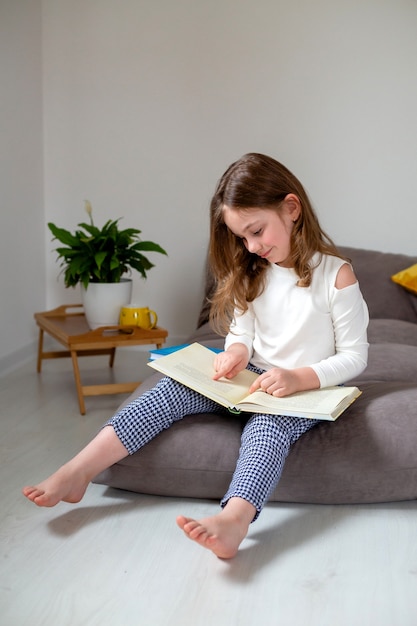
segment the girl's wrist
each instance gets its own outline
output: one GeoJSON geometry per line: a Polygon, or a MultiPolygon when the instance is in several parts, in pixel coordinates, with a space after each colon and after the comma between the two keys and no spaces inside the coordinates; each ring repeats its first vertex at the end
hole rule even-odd
{"type": "Polygon", "coordinates": [[[309,367],[304,367],[302,368],[297,368],[293,370],[293,374],[297,380],[296,385],[299,391],[305,391],[320,388],[320,381],[316,373],[313,368],[309,367]]]}

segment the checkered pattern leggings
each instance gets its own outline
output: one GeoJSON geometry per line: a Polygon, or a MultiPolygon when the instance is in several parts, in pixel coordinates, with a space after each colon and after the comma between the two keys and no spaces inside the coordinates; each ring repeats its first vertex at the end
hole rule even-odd
{"type": "MultiPolygon", "coordinates": [[[[280,479],[285,460],[292,444],[304,433],[319,422],[315,420],[265,414],[254,414],[249,416],[242,433],[239,457],[230,486],[221,503],[223,507],[231,497],[240,497],[251,503],[257,509],[256,519],[280,479]]],[[[119,411],[105,424],[112,426],[129,454],[133,454],[160,433],[187,415],[209,412],[225,412],[227,417],[228,412],[214,402],[165,376],[155,387],[147,391],[119,411]]]]}

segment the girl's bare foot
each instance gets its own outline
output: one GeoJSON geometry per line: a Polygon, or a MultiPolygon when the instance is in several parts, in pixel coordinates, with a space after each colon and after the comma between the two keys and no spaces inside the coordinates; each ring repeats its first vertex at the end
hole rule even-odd
{"type": "Polygon", "coordinates": [[[24,487],[22,491],[24,495],[38,506],[49,507],[55,506],[58,502],[63,501],[71,503],[79,502],[82,498],[90,481],[85,478],[82,473],[78,474],[71,470],[70,463],[63,466],[56,472],[44,481],[37,485],[24,487]]]}
{"type": "Polygon", "coordinates": [[[105,426],[96,436],[82,451],[43,482],[35,486],[24,487],[22,491],[27,498],[39,506],[51,507],[62,501],[73,503],[80,502],[91,480],[103,470],[125,457],[128,453],[111,426],[105,426]]]}
{"type": "Polygon", "coordinates": [[[219,558],[228,559],[232,558],[237,554],[240,544],[246,536],[248,531],[249,525],[255,516],[256,510],[250,503],[240,498],[231,498],[224,509],[217,515],[200,520],[196,520],[182,516],[178,516],[176,521],[178,525],[190,539],[195,541],[200,545],[210,550],[219,558]]]}

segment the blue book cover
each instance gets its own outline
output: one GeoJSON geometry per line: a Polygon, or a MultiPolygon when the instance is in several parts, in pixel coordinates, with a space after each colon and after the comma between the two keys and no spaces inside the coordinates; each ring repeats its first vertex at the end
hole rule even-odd
{"type": "MultiPolygon", "coordinates": [[[[152,350],[148,353],[150,357],[149,360],[154,360],[172,353],[184,348],[191,344],[181,344],[173,346],[169,346],[158,349],[152,350]]],[[[223,351],[221,349],[210,347],[209,349],[216,353],[223,351]]]]}

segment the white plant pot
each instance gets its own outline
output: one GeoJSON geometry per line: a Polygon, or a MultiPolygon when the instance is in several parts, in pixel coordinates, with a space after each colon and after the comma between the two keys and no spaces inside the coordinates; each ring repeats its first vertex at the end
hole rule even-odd
{"type": "Polygon", "coordinates": [[[119,325],[119,320],[121,307],[130,304],[132,291],[132,279],[121,279],[121,283],[90,283],[86,289],[81,284],[81,297],[87,322],[90,328],[93,329],[103,326],[119,325]]]}

